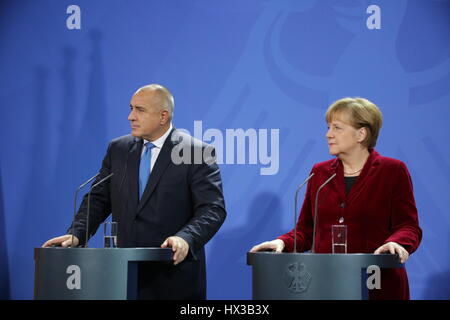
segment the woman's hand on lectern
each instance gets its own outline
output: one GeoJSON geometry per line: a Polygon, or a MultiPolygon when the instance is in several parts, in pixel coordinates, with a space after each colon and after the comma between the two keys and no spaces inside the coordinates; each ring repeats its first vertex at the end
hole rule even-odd
{"type": "Polygon", "coordinates": [[[409,258],[409,254],[404,247],[399,244],[395,242],[388,242],[382,246],[377,249],[374,253],[374,254],[378,254],[387,252],[393,254],[398,254],[401,263],[405,263],[408,259],[409,258]]]}
{"type": "Polygon", "coordinates": [[[73,244],[72,241],[72,235],[68,234],[69,235],[64,235],[59,237],[53,238],[49,240],[42,245],[43,248],[55,246],[68,247],[74,247],[78,246],[79,242],[79,239],[75,236],[73,236],[73,244]]]}
{"type": "Polygon", "coordinates": [[[285,246],[285,243],[280,239],[274,239],[276,240],[268,241],[264,242],[253,247],[249,252],[254,253],[260,251],[269,251],[271,250],[280,253],[282,252],[285,246]]]}

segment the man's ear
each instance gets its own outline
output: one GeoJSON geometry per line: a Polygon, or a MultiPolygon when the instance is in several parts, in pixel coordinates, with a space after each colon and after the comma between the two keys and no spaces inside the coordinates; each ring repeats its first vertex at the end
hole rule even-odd
{"type": "Polygon", "coordinates": [[[163,109],[160,114],[160,121],[161,125],[165,125],[170,119],[169,111],[165,110],[166,109],[163,109]]]}

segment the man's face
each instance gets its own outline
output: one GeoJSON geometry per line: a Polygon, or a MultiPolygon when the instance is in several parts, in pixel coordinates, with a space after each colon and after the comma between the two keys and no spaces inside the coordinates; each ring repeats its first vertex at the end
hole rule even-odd
{"type": "Polygon", "coordinates": [[[146,91],[141,91],[134,94],[130,102],[130,108],[131,110],[128,119],[130,122],[133,136],[151,141],[155,140],[162,136],[167,128],[165,126],[167,122],[166,115],[167,111],[161,109],[161,102],[157,95],[154,91],[148,90],[146,91]]]}

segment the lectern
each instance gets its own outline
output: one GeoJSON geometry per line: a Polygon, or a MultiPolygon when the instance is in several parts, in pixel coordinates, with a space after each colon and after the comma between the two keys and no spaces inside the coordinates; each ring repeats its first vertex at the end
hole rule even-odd
{"type": "Polygon", "coordinates": [[[121,300],[137,298],[137,280],[138,262],[143,261],[157,263],[171,263],[173,254],[171,248],[65,248],[58,247],[54,248],[35,248],[34,254],[35,264],[35,276],[34,299],[42,299],[75,300],[79,299],[100,300],[121,300]]]}
{"type": "Polygon", "coordinates": [[[360,300],[367,299],[369,288],[367,284],[369,278],[382,268],[401,268],[405,266],[400,263],[397,255],[387,254],[326,254],[258,252],[247,254],[247,264],[252,266],[252,294],[254,300],[360,300]]]}

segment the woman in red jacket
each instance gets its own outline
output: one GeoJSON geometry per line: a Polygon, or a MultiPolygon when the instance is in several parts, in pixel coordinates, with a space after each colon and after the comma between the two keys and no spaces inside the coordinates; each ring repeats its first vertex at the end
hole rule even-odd
{"type": "MultiPolygon", "coordinates": [[[[422,232],[418,223],[418,215],[413,193],[413,188],[410,175],[405,164],[398,160],[382,156],[374,149],[382,123],[382,115],[376,105],[364,98],[344,98],[333,103],[326,112],[326,120],[328,124],[327,139],[330,154],[337,157],[331,160],[315,164],[312,169],[314,176],[308,183],[305,198],[297,225],[297,251],[303,252],[311,249],[313,241],[313,220],[316,194],[320,186],[335,173],[337,175],[320,191],[315,240],[315,253],[332,253],[331,225],[347,225],[347,253],[388,253],[397,254],[403,264],[417,248],[422,238],[422,232]]],[[[381,290],[370,290],[369,299],[409,299],[409,289],[407,276],[405,268],[381,270],[381,290]]],[[[252,248],[251,252],[266,250],[292,252],[294,239],[292,230],[274,240],[262,243],[252,248]]]]}

